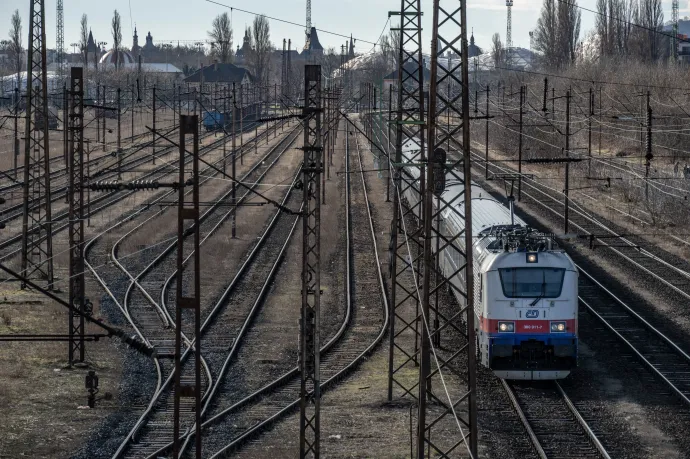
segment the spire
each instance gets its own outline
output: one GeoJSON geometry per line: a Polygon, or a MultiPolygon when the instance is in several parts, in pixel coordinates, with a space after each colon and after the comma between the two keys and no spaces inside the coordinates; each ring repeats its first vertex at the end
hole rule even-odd
{"type": "Polygon", "coordinates": [[[351,58],[353,58],[355,54],[354,53],[354,42],[352,34],[351,34],[349,47],[348,56],[351,58]]]}
{"type": "Polygon", "coordinates": [[[475,42],[474,36],[473,33],[473,29],[472,27],[472,31],[470,39],[470,46],[474,46],[475,42]]]}

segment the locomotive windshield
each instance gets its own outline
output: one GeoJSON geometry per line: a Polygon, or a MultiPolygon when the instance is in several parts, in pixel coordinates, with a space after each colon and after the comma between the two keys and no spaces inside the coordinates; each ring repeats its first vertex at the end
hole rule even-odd
{"type": "Polygon", "coordinates": [[[504,296],[511,298],[532,298],[536,297],[547,298],[555,298],[560,296],[565,272],[564,268],[503,268],[499,270],[504,296]]]}

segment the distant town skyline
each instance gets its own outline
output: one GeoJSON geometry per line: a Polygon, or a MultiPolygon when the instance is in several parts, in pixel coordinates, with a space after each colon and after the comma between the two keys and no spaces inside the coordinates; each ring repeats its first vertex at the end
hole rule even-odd
{"type": "MultiPolygon", "coordinates": [[[[144,2],[131,2],[127,0],[113,0],[107,3],[107,9],[99,2],[80,0],[64,0],[65,47],[69,53],[73,51],[71,44],[79,42],[79,23],[82,14],[87,14],[90,27],[97,42],[106,42],[108,50],[112,47],[111,22],[113,12],[116,8],[122,16],[123,47],[131,48],[135,23],[138,30],[140,43],[149,31],[157,46],[166,43],[192,44],[209,39],[207,34],[214,16],[226,12],[231,15],[234,34],[234,49],[241,44],[245,27],[251,25],[255,15],[237,10],[237,8],[295,23],[291,24],[270,19],[271,38],[277,48],[281,48],[283,38],[292,40],[293,49],[301,49],[305,43],[304,27],[297,25],[305,22],[305,0],[255,0],[251,3],[234,0],[220,0],[216,3],[200,0],[176,0],[144,2]]],[[[355,38],[356,53],[369,52],[382,33],[387,33],[391,25],[388,20],[388,11],[401,8],[398,0],[350,0],[336,1],[312,0],[312,25],[319,29],[319,40],[326,49],[333,47],[338,52],[351,33],[355,38]]],[[[506,27],[506,11],[505,0],[468,0],[468,26],[474,29],[475,41],[485,51],[489,50],[492,35],[498,32],[505,43],[506,27]]],[[[529,48],[529,31],[535,28],[543,0],[516,0],[513,7],[513,45],[529,48]]],[[[0,25],[0,37],[5,39],[9,31],[11,13],[18,8],[23,22],[23,41],[26,48],[28,36],[29,1],[25,0],[5,0],[0,8],[0,17],[5,19],[0,25]]],[[[54,1],[46,2],[46,31],[48,48],[55,48],[56,13],[54,1]]],[[[423,17],[423,47],[426,52],[430,50],[431,32],[431,0],[422,1],[423,17]]],[[[594,25],[595,13],[582,11],[581,40],[594,25]]],[[[663,0],[665,22],[671,18],[671,0],[663,0]]],[[[578,5],[592,10],[596,10],[596,0],[580,0],[578,5]]],[[[680,17],[690,14],[689,0],[681,0],[680,17]]],[[[394,15],[390,21],[397,22],[394,15]]]]}

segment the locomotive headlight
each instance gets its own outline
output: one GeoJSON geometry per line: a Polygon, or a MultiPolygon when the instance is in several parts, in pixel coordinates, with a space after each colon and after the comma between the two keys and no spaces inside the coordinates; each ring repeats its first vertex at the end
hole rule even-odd
{"type": "Polygon", "coordinates": [[[514,332],[515,327],[514,326],[514,322],[499,322],[498,324],[498,328],[499,332],[514,332]]]}
{"type": "Polygon", "coordinates": [[[551,322],[551,332],[559,333],[561,332],[565,332],[566,330],[566,323],[564,322],[551,322]]]}
{"type": "Polygon", "coordinates": [[[538,261],[538,254],[536,253],[527,253],[526,256],[526,262],[529,263],[537,263],[538,261]]]}

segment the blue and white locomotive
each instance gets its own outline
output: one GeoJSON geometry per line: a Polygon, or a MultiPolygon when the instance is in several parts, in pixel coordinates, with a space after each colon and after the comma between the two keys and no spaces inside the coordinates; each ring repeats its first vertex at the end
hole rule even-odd
{"type": "MultiPolygon", "coordinates": [[[[550,236],[537,232],[476,184],[471,183],[472,216],[475,330],[477,338],[478,360],[502,379],[533,380],[563,379],[577,366],[578,339],[578,272],[570,257],[558,247],[550,236]]],[[[448,241],[461,233],[464,227],[464,184],[449,172],[441,200],[452,204],[441,214],[440,231],[448,241]]],[[[467,303],[459,291],[466,291],[464,270],[457,275],[453,275],[465,261],[461,253],[450,245],[443,243],[439,247],[445,247],[439,261],[441,271],[457,289],[451,289],[462,307],[467,303]]],[[[403,155],[407,161],[416,161],[417,147],[412,141],[403,146],[403,155]]],[[[413,207],[418,201],[416,187],[405,187],[405,197],[413,207]]],[[[419,168],[404,168],[404,173],[414,180],[418,180],[419,168]]],[[[465,253],[464,236],[453,241],[465,253]]]]}

